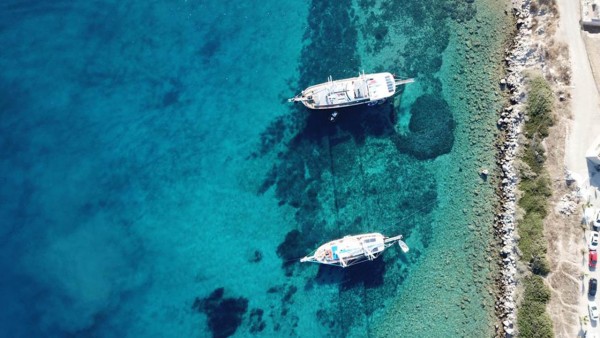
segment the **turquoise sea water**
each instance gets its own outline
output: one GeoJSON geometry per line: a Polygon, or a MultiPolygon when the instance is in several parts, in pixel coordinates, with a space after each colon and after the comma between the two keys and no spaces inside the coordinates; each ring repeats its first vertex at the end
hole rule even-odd
{"type": "Polygon", "coordinates": [[[509,31],[504,5],[482,0],[407,1],[264,1],[260,3],[215,1],[125,2],[107,1],[6,1],[0,4],[0,183],[0,271],[0,335],[16,337],[65,336],[122,337],[284,337],[480,337],[492,335],[494,253],[491,240],[495,179],[481,180],[478,168],[494,168],[495,121],[503,100],[498,89],[502,44],[509,31]],[[343,110],[334,124],[326,115],[284,102],[306,86],[334,78],[354,76],[359,70],[392,72],[417,79],[386,105],[343,110]],[[376,231],[389,235],[403,234],[411,250],[407,255],[392,247],[379,260],[346,270],[298,264],[297,260],[321,243],[348,234],[376,231]]]}

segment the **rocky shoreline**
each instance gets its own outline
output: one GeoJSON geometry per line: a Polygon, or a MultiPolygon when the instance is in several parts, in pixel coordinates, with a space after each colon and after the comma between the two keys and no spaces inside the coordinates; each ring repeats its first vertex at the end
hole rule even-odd
{"type": "Polygon", "coordinates": [[[515,292],[518,255],[515,234],[516,192],[518,181],[517,172],[513,164],[518,152],[518,140],[524,120],[525,99],[524,70],[539,62],[532,38],[532,19],[529,0],[512,2],[512,11],[516,24],[516,33],[510,46],[505,50],[506,78],[500,81],[500,85],[510,93],[510,105],[501,112],[498,125],[502,132],[502,139],[497,146],[499,151],[497,159],[497,163],[501,170],[501,182],[497,191],[501,202],[494,221],[495,234],[501,241],[501,269],[497,282],[499,290],[495,307],[496,314],[500,321],[496,326],[496,337],[510,337],[514,335],[516,314],[515,292]]]}

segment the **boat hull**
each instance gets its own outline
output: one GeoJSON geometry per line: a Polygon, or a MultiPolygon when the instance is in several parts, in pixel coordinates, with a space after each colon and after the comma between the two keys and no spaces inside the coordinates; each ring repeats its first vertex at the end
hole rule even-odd
{"type": "Polygon", "coordinates": [[[346,236],[343,238],[331,241],[322,245],[312,254],[301,259],[301,262],[310,262],[328,265],[346,267],[378,258],[385,249],[395,243],[401,240],[402,236],[397,236],[392,238],[388,238],[379,233],[370,233],[352,236],[346,236]]]}
{"type": "Polygon", "coordinates": [[[384,102],[387,98],[392,97],[396,92],[396,86],[414,81],[412,79],[400,81],[396,80],[391,73],[377,73],[373,74],[362,74],[357,77],[333,81],[330,77],[328,82],[311,86],[307,88],[295,97],[289,100],[291,102],[300,102],[310,109],[323,110],[342,108],[367,104],[375,104],[384,102]]]}

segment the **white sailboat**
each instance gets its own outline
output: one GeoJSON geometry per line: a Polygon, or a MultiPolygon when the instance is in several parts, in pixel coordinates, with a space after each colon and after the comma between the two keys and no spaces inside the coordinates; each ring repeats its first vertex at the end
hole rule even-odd
{"type": "Polygon", "coordinates": [[[379,233],[369,233],[357,235],[348,236],[328,242],[322,245],[309,255],[299,260],[302,262],[308,262],[345,267],[351,266],[359,263],[376,259],[387,248],[397,243],[403,252],[408,252],[409,248],[402,240],[403,236],[386,237],[379,233]]]}
{"type": "Polygon", "coordinates": [[[414,82],[414,79],[407,79],[401,80],[395,79],[393,74],[386,72],[382,73],[366,74],[364,72],[357,77],[338,80],[333,80],[330,75],[327,82],[308,87],[299,94],[287,101],[292,102],[300,102],[310,109],[333,109],[365,104],[374,104],[381,103],[396,93],[396,86],[414,82]]]}

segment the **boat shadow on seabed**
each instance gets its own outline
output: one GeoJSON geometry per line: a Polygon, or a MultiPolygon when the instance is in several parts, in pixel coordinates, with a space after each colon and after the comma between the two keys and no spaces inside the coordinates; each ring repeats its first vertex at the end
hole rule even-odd
{"type": "Polygon", "coordinates": [[[318,271],[314,281],[318,284],[338,284],[341,290],[346,290],[358,287],[371,288],[375,288],[383,286],[386,267],[385,261],[381,257],[377,259],[352,266],[343,269],[335,266],[319,265],[318,271]]]}
{"type": "MultiPolygon", "coordinates": [[[[327,265],[319,265],[317,274],[313,281],[317,284],[324,285],[338,284],[342,291],[348,290],[359,287],[364,287],[365,289],[378,288],[384,286],[384,276],[386,272],[386,263],[384,257],[380,257],[372,261],[368,261],[344,268],[327,265]]],[[[396,259],[400,260],[402,265],[406,266],[410,264],[406,255],[401,254],[400,250],[392,250],[388,249],[390,254],[396,259]]],[[[403,277],[399,280],[395,280],[395,284],[402,284],[403,277]]]]}
{"type": "Polygon", "coordinates": [[[372,106],[367,105],[343,108],[333,110],[311,111],[302,107],[298,107],[298,109],[307,110],[305,124],[303,130],[297,134],[296,138],[306,138],[315,142],[325,135],[335,136],[339,130],[353,139],[358,144],[363,144],[368,136],[375,137],[384,137],[389,135],[395,133],[394,126],[397,120],[397,115],[392,102],[389,100],[381,104],[372,106]]]}

